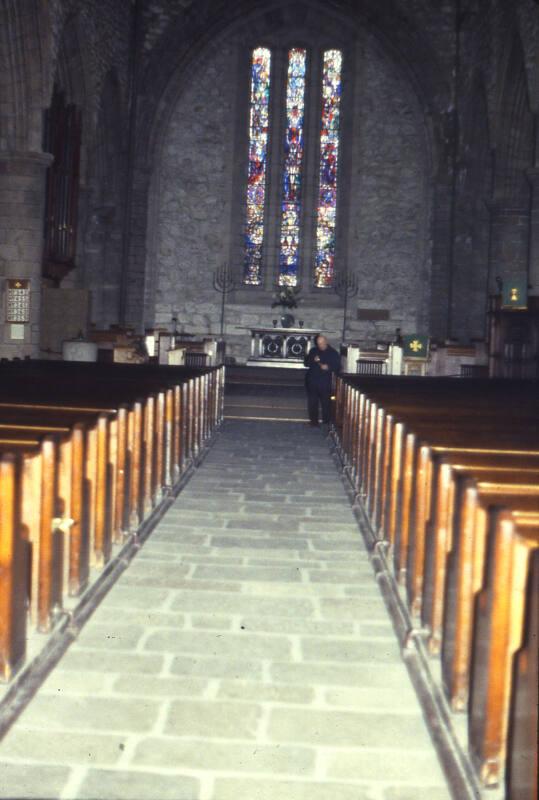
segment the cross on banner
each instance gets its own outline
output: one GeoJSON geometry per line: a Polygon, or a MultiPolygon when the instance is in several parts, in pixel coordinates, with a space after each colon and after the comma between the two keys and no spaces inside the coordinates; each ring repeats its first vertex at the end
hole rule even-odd
{"type": "Polygon", "coordinates": [[[429,343],[428,336],[418,335],[414,334],[414,335],[403,336],[403,358],[409,358],[428,359],[429,343]]]}

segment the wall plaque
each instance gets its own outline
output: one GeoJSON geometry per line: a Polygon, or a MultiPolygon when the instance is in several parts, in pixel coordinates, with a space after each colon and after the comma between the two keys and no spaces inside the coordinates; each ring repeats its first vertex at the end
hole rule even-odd
{"type": "Polygon", "coordinates": [[[364,321],[386,321],[390,319],[390,311],[387,309],[361,308],[357,308],[357,319],[364,321]]]}
{"type": "Polygon", "coordinates": [[[7,279],[6,306],[6,323],[28,323],[30,320],[30,281],[26,279],[7,279]]]}

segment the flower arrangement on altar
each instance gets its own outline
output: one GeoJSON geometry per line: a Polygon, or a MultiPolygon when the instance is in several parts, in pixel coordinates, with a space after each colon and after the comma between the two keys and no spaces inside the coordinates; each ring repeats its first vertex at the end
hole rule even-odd
{"type": "Polygon", "coordinates": [[[274,294],[274,300],[271,305],[272,309],[278,306],[289,309],[296,308],[301,300],[299,287],[294,287],[286,285],[278,287],[274,294]]]}

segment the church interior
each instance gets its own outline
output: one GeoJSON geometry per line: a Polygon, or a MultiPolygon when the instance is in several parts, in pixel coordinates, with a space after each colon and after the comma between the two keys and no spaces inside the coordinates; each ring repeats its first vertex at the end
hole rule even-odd
{"type": "Polygon", "coordinates": [[[538,790],[539,558],[539,2],[535,0],[8,0],[0,0],[0,799],[13,800],[535,800],[538,790]]]}

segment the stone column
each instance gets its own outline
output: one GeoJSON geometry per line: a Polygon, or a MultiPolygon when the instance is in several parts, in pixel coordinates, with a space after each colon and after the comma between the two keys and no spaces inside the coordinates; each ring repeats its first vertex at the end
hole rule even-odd
{"type": "Polygon", "coordinates": [[[37,357],[39,353],[39,325],[45,194],[45,171],[53,159],[49,153],[0,151],[0,357],[37,357]],[[23,339],[13,338],[12,326],[6,322],[6,279],[17,278],[30,280],[30,322],[24,325],[23,339]]]}
{"type": "Polygon", "coordinates": [[[529,226],[530,221],[529,206],[522,204],[511,204],[503,200],[496,200],[489,204],[491,218],[490,273],[490,282],[489,291],[493,292],[497,291],[495,279],[498,275],[502,279],[510,277],[523,276],[527,274],[528,266],[529,236],[530,231],[529,226]]]}
{"type": "Polygon", "coordinates": [[[526,172],[531,185],[532,197],[531,206],[530,223],[529,268],[529,273],[528,282],[531,287],[528,292],[532,295],[539,296],[539,167],[533,167],[526,172]]]}

